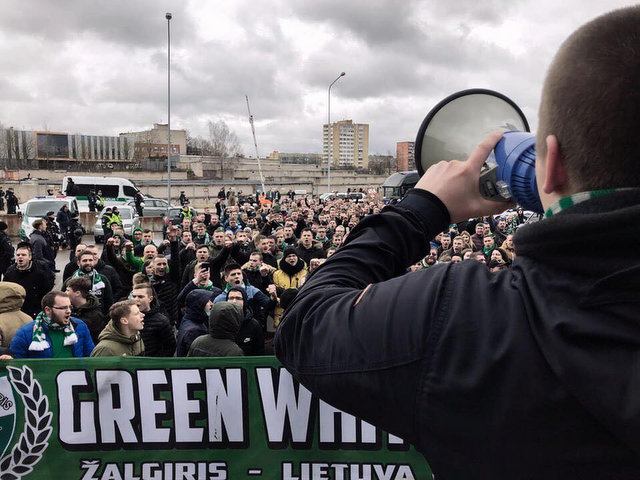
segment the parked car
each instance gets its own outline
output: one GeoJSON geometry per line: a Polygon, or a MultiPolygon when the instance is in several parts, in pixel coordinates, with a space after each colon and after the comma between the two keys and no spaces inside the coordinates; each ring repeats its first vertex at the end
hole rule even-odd
{"type": "MultiPolygon", "coordinates": [[[[134,208],[128,205],[114,205],[118,207],[123,223],[124,234],[131,237],[134,229],[139,228],[141,224],[140,219],[134,208]]],[[[96,215],[96,222],[94,226],[94,236],[96,244],[104,241],[104,232],[102,226],[102,214],[96,215]]],[[[113,208],[113,205],[108,207],[113,208]]]]}
{"type": "MultiPolygon", "coordinates": [[[[165,200],[149,197],[145,197],[144,200],[143,214],[145,217],[150,216],[158,216],[162,217],[166,216],[167,212],[169,208],[174,207],[165,200]]],[[[135,209],[135,201],[130,201],[126,203],[135,209]]]]}

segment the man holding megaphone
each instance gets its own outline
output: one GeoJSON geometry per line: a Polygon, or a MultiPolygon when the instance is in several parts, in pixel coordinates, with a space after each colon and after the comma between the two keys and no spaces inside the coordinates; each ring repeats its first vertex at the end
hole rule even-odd
{"type": "MultiPolygon", "coordinates": [[[[432,162],[416,186],[401,202],[365,219],[352,230],[342,247],[311,275],[284,316],[275,340],[277,356],[300,382],[333,406],[358,416],[412,443],[426,458],[438,479],[640,479],[640,313],[640,165],[640,6],[611,12],[581,27],[564,42],[549,69],[542,93],[536,144],[516,151],[516,160],[497,151],[514,135],[499,132],[488,135],[464,161],[432,162]],[[507,203],[496,203],[496,195],[529,202],[545,212],[545,220],[519,228],[514,240],[517,255],[512,268],[492,274],[474,260],[445,264],[404,275],[407,267],[426,255],[430,240],[452,223],[505,210],[507,203]],[[608,250],[606,256],[594,251],[594,245],[608,244],[611,237],[634,239],[635,248],[608,250]],[[489,176],[488,159],[494,155],[498,164],[489,176]]],[[[442,152],[466,151],[439,138],[434,142],[442,152]]],[[[422,148],[439,134],[427,126],[422,148]]]]}

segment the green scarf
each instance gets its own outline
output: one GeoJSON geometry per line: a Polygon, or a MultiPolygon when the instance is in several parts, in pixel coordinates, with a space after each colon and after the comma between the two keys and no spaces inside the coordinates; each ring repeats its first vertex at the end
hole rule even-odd
{"type": "Polygon", "coordinates": [[[495,243],[494,244],[491,248],[483,247],[483,251],[484,255],[488,258],[490,258],[491,254],[497,247],[495,243]]]}
{"type": "Polygon", "coordinates": [[[92,286],[91,291],[94,292],[98,290],[103,289],[105,285],[100,274],[94,269],[91,273],[87,274],[80,269],[78,269],[72,276],[71,278],[88,278],[92,281],[92,286]]]}
{"type": "Polygon", "coordinates": [[[36,318],[32,337],[32,341],[28,349],[30,351],[43,351],[52,346],[47,342],[45,333],[43,328],[43,324],[47,326],[48,329],[55,330],[63,330],[64,338],[63,346],[69,346],[77,343],[78,339],[73,326],[71,322],[65,326],[62,326],[51,320],[44,312],[40,312],[36,318]]]}
{"type": "Polygon", "coordinates": [[[214,286],[212,282],[212,281],[209,280],[207,284],[203,286],[203,285],[198,284],[197,287],[197,289],[201,289],[209,291],[213,291],[214,286]]]}
{"type": "Polygon", "coordinates": [[[581,192],[562,198],[547,209],[544,216],[548,218],[570,207],[588,200],[620,191],[629,190],[633,188],[620,188],[616,189],[612,188],[613,189],[607,189],[581,192]]]}

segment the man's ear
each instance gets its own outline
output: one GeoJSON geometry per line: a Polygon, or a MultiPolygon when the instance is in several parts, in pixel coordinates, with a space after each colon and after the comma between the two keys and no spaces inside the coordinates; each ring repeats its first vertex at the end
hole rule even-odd
{"type": "Polygon", "coordinates": [[[556,135],[548,135],[545,140],[546,144],[545,171],[543,190],[545,194],[561,194],[569,189],[569,180],[563,157],[561,153],[558,141],[556,135]]]}

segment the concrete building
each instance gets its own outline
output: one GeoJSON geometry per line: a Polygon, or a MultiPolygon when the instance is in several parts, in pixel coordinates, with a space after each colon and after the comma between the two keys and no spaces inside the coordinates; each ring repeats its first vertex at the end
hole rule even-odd
{"type": "Polygon", "coordinates": [[[329,159],[332,167],[348,167],[365,169],[368,168],[369,124],[355,124],[350,120],[343,120],[330,124],[323,124],[323,155],[324,159],[329,159]]]}
{"type": "Polygon", "coordinates": [[[416,170],[414,152],[414,141],[404,141],[402,142],[397,142],[397,151],[396,155],[397,161],[397,172],[405,171],[416,170]]]}
{"type": "Polygon", "coordinates": [[[322,162],[322,158],[323,158],[321,154],[303,153],[287,153],[283,152],[273,151],[268,158],[273,159],[279,160],[281,164],[293,164],[316,165],[320,165],[322,162]]]}
{"type": "MultiPolygon", "coordinates": [[[[160,157],[166,158],[167,154],[168,124],[154,124],[153,128],[145,131],[120,133],[120,138],[126,138],[135,145],[133,156],[137,159],[150,159],[160,157]]],[[[171,155],[177,155],[186,154],[187,150],[186,139],[186,130],[177,130],[171,129],[171,155]]]]}

